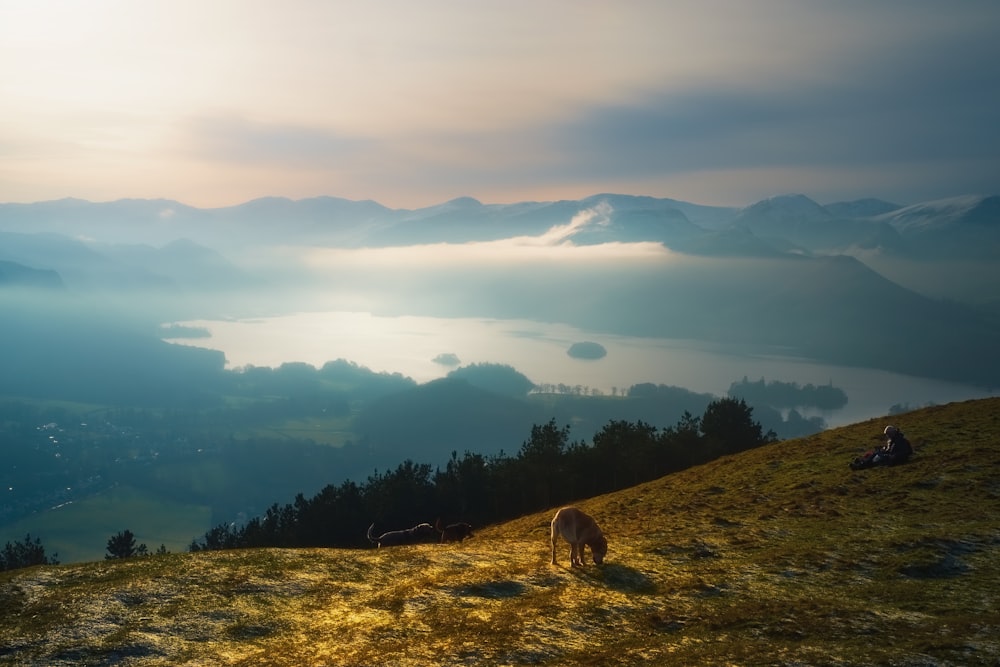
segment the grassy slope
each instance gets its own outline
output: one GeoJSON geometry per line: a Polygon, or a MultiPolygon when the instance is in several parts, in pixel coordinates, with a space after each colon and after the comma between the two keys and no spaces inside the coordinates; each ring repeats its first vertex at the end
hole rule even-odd
{"type": "Polygon", "coordinates": [[[568,569],[568,548],[560,547],[560,567],[548,565],[547,512],[481,530],[463,545],[426,545],[380,550],[259,550],[171,555],[124,561],[45,567],[0,574],[0,664],[444,665],[448,664],[907,665],[985,665],[1000,662],[1000,614],[992,608],[1000,587],[1000,398],[923,409],[894,419],[917,447],[916,459],[903,467],[851,472],[847,460],[874,443],[885,422],[871,421],[729,457],[628,490],[581,502],[606,530],[611,546],[605,566],[568,569]]]}

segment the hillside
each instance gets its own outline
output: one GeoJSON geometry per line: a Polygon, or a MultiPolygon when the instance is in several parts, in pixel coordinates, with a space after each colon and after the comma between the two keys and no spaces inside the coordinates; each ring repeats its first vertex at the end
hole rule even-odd
{"type": "Polygon", "coordinates": [[[931,407],[892,418],[916,446],[916,457],[903,467],[852,472],[846,463],[876,442],[886,420],[874,420],[720,459],[631,489],[579,503],[604,527],[611,546],[604,566],[570,570],[567,549],[560,545],[560,566],[548,564],[547,526],[551,511],[486,528],[460,545],[425,545],[377,550],[260,550],[182,554],[67,566],[45,566],[0,574],[0,664],[257,665],[667,664],[688,665],[992,665],[1000,661],[1000,615],[993,606],[1000,584],[1000,398],[931,407]]]}

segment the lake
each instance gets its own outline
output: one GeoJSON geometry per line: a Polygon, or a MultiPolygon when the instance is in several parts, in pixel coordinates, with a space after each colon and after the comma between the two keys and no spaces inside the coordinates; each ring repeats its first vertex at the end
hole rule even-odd
{"type": "Polygon", "coordinates": [[[688,340],[625,337],[589,332],[561,324],[522,320],[401,316],[379,316],[363,312],[303,312],[297,314],[241,320],[201,320],[178,323],[209,330],[210,338],[176,339],[171,342],[221,350],[230,369],[251,365],[275,367],[287,362],[303,362],[317,367],[336,359],[346,359],[377,372],[399,373],[421,383],[445,376],[457,366],[434,361],[447,354],[463,366],[476,363],[493,363],[510,365],[537,384],[581,385],[608,394],[643,382],[679,386],[695,392],[725,396],[732,382],[745,378],[819,385],[831,383],[847,392],[849,404],[839,411],[820,413],[831,427],[858,422],[887,414],[892,405],[908,405],[912,408],[995,395],[982,388],[876,370],[832,365],[784,355],[775,350],[740,350],[688,340]],[[607,350],[607,356],[594,360],[576,359],[566,353],[573,342],[597,342],[607,350]]]}

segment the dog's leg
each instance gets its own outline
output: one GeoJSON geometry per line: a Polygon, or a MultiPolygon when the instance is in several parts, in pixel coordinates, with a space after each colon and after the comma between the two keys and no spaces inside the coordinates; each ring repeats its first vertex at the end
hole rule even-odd
{"type": "Polygon", "coordinates": [[[555,520],[554,519],[550,526],[551,561],[552,566],[557,564],[557,542],[559,535],[559,531],[555,520]]]}

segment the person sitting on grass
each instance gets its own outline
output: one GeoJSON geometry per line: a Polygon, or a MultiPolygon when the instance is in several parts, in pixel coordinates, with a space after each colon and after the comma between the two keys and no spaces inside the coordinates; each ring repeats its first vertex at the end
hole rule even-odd
{"type": "Polygon", "coordinates": [[[878,465],[897,465],[906,462],[912,454],[913,450],[911,444],[900,430],[892,425],[888,425],[884,430],[884,434],[887,439],[886,443],[877,451],[874,462],[878,465]]]}
{"type": "Polygon", "coordinates": [[[885,443],[876,448],[869,450],[862,455],[852,460],[850,466],[852,470],[859,470],[875,466],[889,466],[901,464],[908,460],[913,452],[912,446],[899,429],[889,424],[883,431],[887,439],[885,443]]]}

